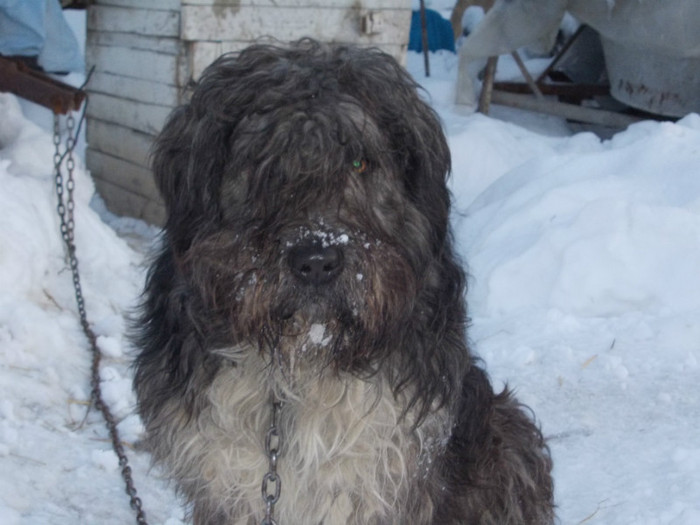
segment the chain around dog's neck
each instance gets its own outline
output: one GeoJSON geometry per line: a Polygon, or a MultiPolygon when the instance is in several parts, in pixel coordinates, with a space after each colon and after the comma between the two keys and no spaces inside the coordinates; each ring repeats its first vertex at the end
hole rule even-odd
{"type": "Polygon", "coordinates": [[[281,436],[278,426],[278,417],[282,404],[273,393],[270,398],[271,410],[271,422],[266,434],[265,443],[265,451],[268,458],[269,468],[268,472],[264,476],[262,481],[261,490],[262,498],[265,505],[265,515],[261,522],[261,525],[279,525],[274,517],[274,508],[280,497],[281,489],[281,479],[277,472],[277,464],[278,456],[281,445],[281,436]]]}

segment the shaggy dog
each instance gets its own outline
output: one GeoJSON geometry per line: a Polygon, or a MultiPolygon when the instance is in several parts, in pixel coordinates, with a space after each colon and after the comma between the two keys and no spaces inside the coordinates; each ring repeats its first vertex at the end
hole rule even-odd
{"type": "Polygon", "coordinates": [[[544,524],[553,522],[551,463],[541,432],[507,390],[496,395],[465,342],[465,277],[455,257],[448,225],[450,154],[437,115],[419,96],[416,83],[391,57],[381,52],[303,40],[288,47],[256,45],[240,53],[221,57],[206,70],[187,104],[172,114],[155,144],[154,173],[168,210],[162,248],[149,273],[138,341],[135,386],[152,453],[189,502],[195,525],[279,523],[283,525],[394,524],[544,524]]]}

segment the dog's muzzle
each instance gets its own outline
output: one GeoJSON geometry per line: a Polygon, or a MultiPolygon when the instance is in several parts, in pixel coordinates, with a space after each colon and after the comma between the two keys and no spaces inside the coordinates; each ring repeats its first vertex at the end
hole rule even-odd
{"type": "Polygon", "coordinates": [[[292,273],[298,280],[307,285],[320,286],[325,285],[336,279],[343,269],[344,263],[344,256],[342,248],[336,245],[325,246],[319,243],[311,243],[296,246],[290,249],[288,255],[288,263],[292,273]]]}

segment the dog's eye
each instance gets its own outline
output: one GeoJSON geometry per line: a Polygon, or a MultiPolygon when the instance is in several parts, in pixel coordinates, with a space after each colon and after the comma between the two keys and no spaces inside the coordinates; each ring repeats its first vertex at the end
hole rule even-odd
{"type": "Polygon", "coordinates": [[[357,173],[364,173],[367,169],[368,165],[366,160],[364,159],[359,159],[352,162],[353,170],[357,173]]]}

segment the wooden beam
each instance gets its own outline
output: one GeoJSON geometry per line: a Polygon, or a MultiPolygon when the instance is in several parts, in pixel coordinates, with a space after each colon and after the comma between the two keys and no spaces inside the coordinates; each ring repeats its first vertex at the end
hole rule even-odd
{"type": "MultiPolygon", "coordinates": [[[[610,94],[610,90],[608,84],[576,84],[570,83],[559,82],[555,83],[543,83],[538,86],[542,94],[547,95],[554,95],[566,97],[572,97],[584,99],[599,96],[606,96],[610,94]]],[[[519,82],[511,82],[504,81],[500,82],[495,82],[493,87],[495,90],[523,94],[530,94],[531,90],[527,83],[519,82]]]]}
{"type": "Polygon", "coordinates": [[[545,99],[539,100],[530,95],[517,94],[494,90],[491,97],[493,103],[557,116],[571,120],[590,123],[622,129],[634,123],[644,120],[643,118],[631,116],[605,110],[584,107],[545,99]]]}
{"type": "Polygon", "coordinates": [[[489,113],[492,96],[494,81],[498,60],[498,56],[488,58],[485,74],[482,85],[482,89],[480,95],[478,107],[478,111],[484,114],[488,114],[489,113]]]}

